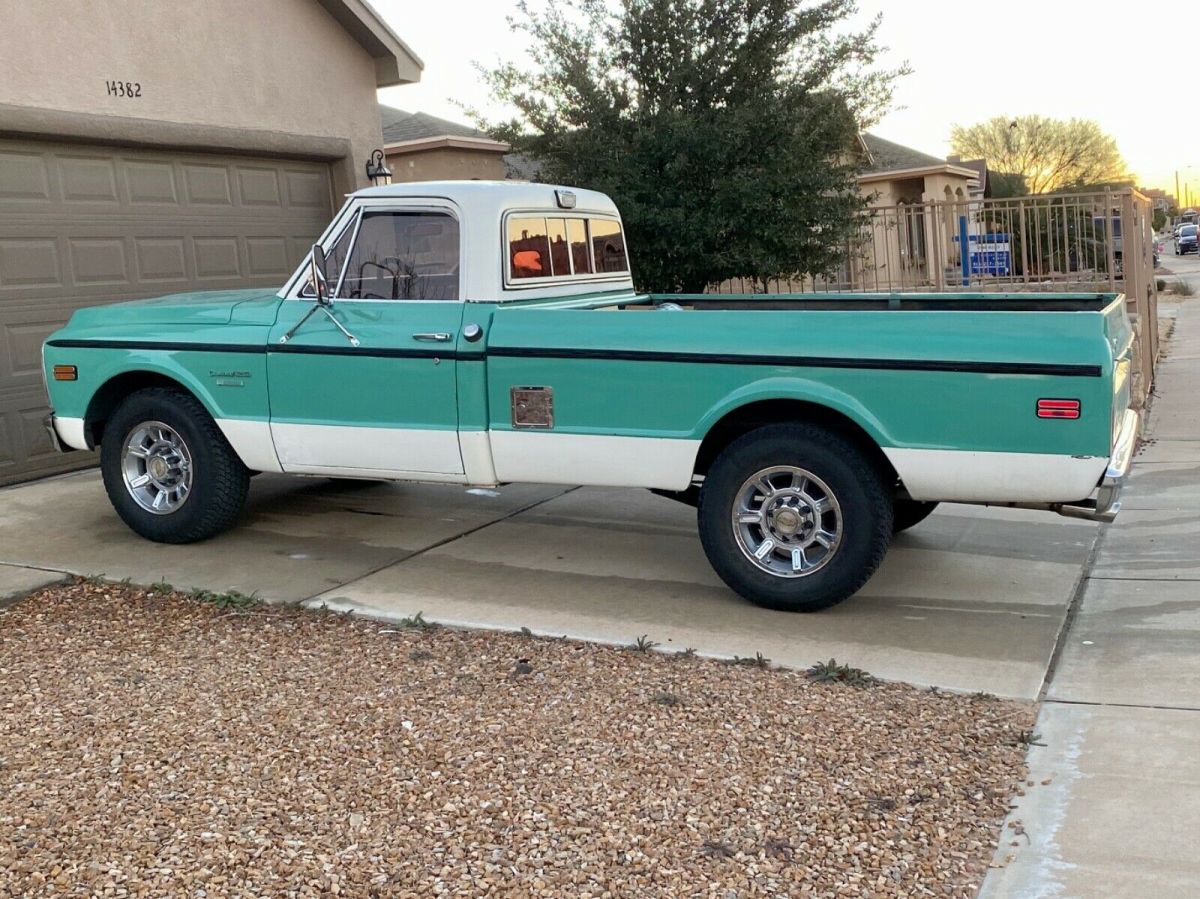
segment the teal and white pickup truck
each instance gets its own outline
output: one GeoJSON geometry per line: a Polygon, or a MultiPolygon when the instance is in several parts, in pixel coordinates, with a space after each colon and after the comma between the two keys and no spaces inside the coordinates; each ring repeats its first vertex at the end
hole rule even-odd
{"type": "Polygon", "coordinates": [[[355,192],[283,289],[179,295],[82,310],[44,345],[44,366],[54,414],[47,421],[55,442],[76,449],[100,447],[103,482],[120,517],[150,540],[179,543],[203,540],[235,525],[254,472],[480,485],[529,482],[650,488],[696,505],[703,548],[724,582],[751,601],[778,609],[815,611],[857,592],[879,565],[895,532],[915,525],[940,501],[1020,506],[1108,522],[1115,516],[1139,421],[1128,407],[1131,335],[1122,296],[1105,294],[647,295],[634,291],[620,214],[609,197],[591,191],[524,183],[448,182],[396,185],[355,192]]]}

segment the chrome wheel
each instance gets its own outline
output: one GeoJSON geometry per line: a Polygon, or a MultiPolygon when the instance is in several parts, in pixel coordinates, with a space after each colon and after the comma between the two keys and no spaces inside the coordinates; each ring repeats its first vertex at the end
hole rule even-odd
{"type": "Polygon", "coordinates": [[[825,482],[808,471],[794,466],[778,466],[760,470],[745,481],[737,492],[733,508],[732,525],[738,546],[748,559],[759,568],[774,576],[792,578],[810,575],[824,567],[838,551],[842,534],[842,515],[838,500],[825,482]]]}
{"type": "Polygon", "coordinates": [[[140,507],[150,513],[164,515],[177,511],[187,500],[191,492],[193,475],[191,454],[184,440],[174,429],[160,421],[145,421],[133,428],[126,437],[122,457],[122,474],[125,487],[129,494],[140,507]]]}

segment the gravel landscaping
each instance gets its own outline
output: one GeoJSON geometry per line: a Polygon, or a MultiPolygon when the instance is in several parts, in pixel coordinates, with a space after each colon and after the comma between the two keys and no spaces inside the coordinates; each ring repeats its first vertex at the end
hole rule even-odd
{"type": "Polygon", "coordinates": [[[1010,798],[1022,779],[1033,706],[876,683],[815,682],[800,672],[527,636],[386,625],[323,612],[245,607],[239,597],[205,597],[82,581],[42,591],[0,612],[0,896],[262,896],[829,897],[973,897],[992,855],[1010,798]]]}

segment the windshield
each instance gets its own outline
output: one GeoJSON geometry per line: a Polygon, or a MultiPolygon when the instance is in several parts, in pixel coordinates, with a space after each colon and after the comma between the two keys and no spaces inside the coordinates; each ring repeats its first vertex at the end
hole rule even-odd
{"type": "Polygon", "coordinates": [[[1181,236],[1196,236],[1197,232],[1197,227],[1193,225],[1187,225],[1181,228],[1181,236]]]}

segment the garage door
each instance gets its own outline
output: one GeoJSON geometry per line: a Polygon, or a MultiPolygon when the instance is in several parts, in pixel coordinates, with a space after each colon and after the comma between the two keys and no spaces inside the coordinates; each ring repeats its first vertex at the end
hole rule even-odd
{"type": "Polygon", "coordinates": [[[280,285],[331,217],[332,184],[328,165],[315,162],[0,140],[0,484],[95,463],[92,454],[55,455],[41,426],[47,403],[40,367],[40,349],[44,338],[80,307],[182,291],[280,285]]]}

